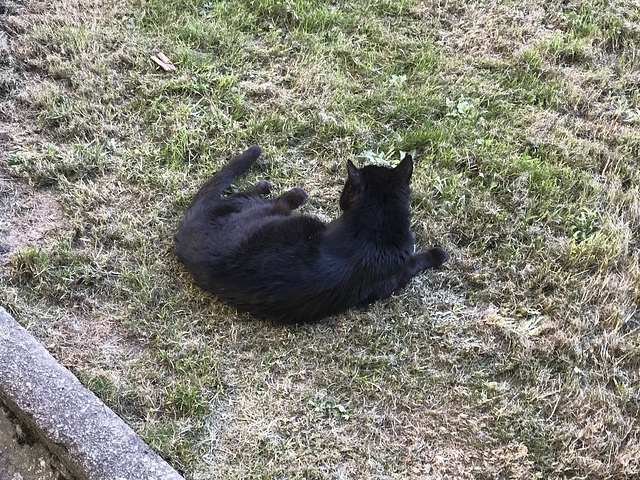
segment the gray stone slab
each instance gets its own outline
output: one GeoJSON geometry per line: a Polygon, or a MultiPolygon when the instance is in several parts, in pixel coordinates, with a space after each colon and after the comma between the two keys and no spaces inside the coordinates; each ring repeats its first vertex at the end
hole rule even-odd
{"type": "Polygon", "coordinates": [[[181,476],[143,442],[120,418],[89,391],[66,369],[59,364],[39,343],[0,306],[0,397],[17,416],[31,425],[51,451],[56,454],[71,473],[80,479],[99,480],[182,480],[181,476]]]}

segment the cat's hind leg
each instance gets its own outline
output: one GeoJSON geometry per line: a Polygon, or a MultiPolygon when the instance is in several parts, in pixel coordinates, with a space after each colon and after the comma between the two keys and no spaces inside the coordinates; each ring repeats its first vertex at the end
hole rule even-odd
{"type": "Polygon", "coordinates": [[[240,195],[247,196],[260,196],[260,195],[264,196],[268,195],[271,191],[271,187],[270,183],[264,180],[260,180],[255,186],[245,191],[240,193],[240,195]]]}
{"type": "Polygon", "coordinates": [[[306,192],[302,189],[297,187],[291,189],[284,193],[274,199],[274,206],[286,213],[297,208],[303,204],[306,200],[308,196],[306,192]]]}

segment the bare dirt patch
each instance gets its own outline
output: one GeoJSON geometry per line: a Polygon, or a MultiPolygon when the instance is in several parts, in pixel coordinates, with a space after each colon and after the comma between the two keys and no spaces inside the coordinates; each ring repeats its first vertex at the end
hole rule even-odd
{"type": "Polygon", "coordinates": [[[72,480],[72,478],[54,455],[40,442],[28,432],[0,401],[0,478],[10,480],[72,480]]]}
{"type": "Polygon", "coordinates": [[[5,259],[17,248],[27,246],[42,246],[52,236],[67,225],[66,218],[59,204],[52,194],[44,191],[33,192],[18,179],[13,178],[5,171],[0,170],[0,259],[5,259]]]}

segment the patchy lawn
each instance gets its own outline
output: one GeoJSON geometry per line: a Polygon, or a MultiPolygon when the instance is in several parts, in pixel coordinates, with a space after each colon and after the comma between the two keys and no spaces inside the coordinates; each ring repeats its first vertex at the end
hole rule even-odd
{"type": "Polygon", "coordinates": [[[37,0],[0,6],[4,32],[0,34],[0,250],[2,257],[0,302],[152,446],[189,479],[230,478],[637,478],[640,474],[640,311],[639,231],[640,225],[640,12],[635,1],[488,1],[152,0],[37,0]],[[346,161],[396,163],[400,151],[415,151],[411,226],[419,248],[442,245],[453,257],[443,269],[425,273],[389,300],[308,326],[285,329],[242,315],[197,288],[172,253],[172,235],[194,192],[226,160],[255,142],[264,148],[262,160],[237,185],[268,179],[276,192],[298,185],[310,194],[303,210],[326,219],[336,217],[346,161]],[[169,74],[158,69],[148,58],[162,50],[178,68],[169,74]]]}

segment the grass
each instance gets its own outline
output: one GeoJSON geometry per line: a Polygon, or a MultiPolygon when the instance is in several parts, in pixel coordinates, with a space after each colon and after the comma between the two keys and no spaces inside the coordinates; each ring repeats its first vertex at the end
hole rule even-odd
{"type": "Polygon", "coordinates": [[[128,0],[113,2],[30,2],[7,12],[11,56],[2,65],[13,72],[0,85],[2,108],[18,131],[2,166],[33,189],[54,196],[66,222],[41,241],[14,249],[2,269],[1,303],[186,478],[633,478],[639,476],[640,326],[639,322],[640,272],[638,267],[640,119],[637,88],[640,15],[631,1],[524,2],[251,0],[230,1],[128,0]],[[286,329],[263,323],[235,311],[195,287],[172,253],[172,234],[197,187],[234,154],[256,142],[264,147],[263,159],[234,189],[268,178],[277,192],[298,185],[310,194],[305,212],[333,219],[347,161],[395,163],[402,152],[415,152],[411,227],[420,248],[442,244],[453,257],[444,269],[421,276],[389,300],[312,325],[286,329]],[[179,68],[169,75],[157,70],[148,58],[161,49],[179,68]]]}

